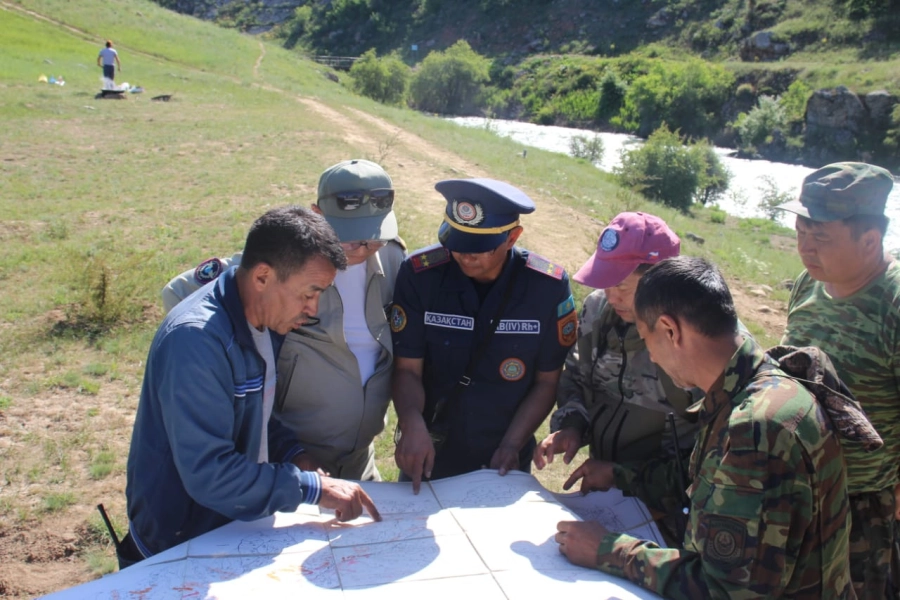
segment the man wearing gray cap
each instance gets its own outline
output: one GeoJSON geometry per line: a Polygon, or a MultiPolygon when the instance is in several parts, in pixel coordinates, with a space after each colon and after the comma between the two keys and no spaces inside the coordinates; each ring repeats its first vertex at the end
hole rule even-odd
{"type": "Polygon", "coordinates": [[[528,470],[534,445],[533,434],[552,408],[557,384],[568,350],[576,339],[577,315],[564,268],[514,245],[523,231],[519,218],[536,210],[533,201],[519,189],[499,181],[482,178],[440,181],[435,187],[448,202],[438,234],[440,244],[420,250],[404,261],[397,279],[391,316],[395,357],[393,397],[398,416],[397,465],[411,481],[416,494],[423,477],[437,479],[484,468],[497,469],[502,475],[511,469],[528,470]]]}
{"type": "Polygon", "coordinates": [[[870,453],[845,445],[852,526],[850,537],[851,574],[858,598],[884,598],[888,590],[892,551],[896,548],[896,489],[900,464],[900,265],[884,252],[883,239],[889,222],[883,211],[894,180],[888,171],[872,165],[848,162],[828,165],[805,177],[799,198],[778,207],[796,214],[798,252],[806,270],[797,278],[789,301],[787,326],[781,343],[797,346],[816,345],[830,356],[841,378],[859,401],[884,442],[882,449],[870,453]]]}
{"type": "MultiPolygon", "coordinates": [[[[342,479],[381,480],[374,459],[374,438],[382,431],[389,400],[393,348],[386,313],[391,303],[396,274],[406,253],[392,208],[395,195],[390,176],[378,165],[366,160],[345,160],[329,168],[320,175],[317,202],[312,209],[323,215],[338,235],[349,266],[336,274],[334,285],[322,292],[317,317],[287,334],[278,359],[275,416],[299,438],[304,448],[304,466],[308,469],[320,469],[342,479]]],[[[167,311],[193,291],[217,277],[229,263],[240,263],[240,253],[229,259],[212,258],[173,279],[163,291],[164,305],[167,311]]]]}

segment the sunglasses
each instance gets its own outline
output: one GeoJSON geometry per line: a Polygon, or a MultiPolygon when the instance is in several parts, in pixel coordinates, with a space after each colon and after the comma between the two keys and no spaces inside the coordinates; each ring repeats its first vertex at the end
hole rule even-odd
{"type": "Polygon", "coordinates": [[[339,209],[343,211],[352,211],[357,209],[367,203],[371,203],[376,209],[382,210],[391,209],[394,199],[394,189],[373,189],[371,190],[364,190],[333,193],[329,197],[334,198],[339,209]]]}
{"type": "Polygon", "coordinates": [[[345,251],[355,251],[362,247],[369,249],[378,250],[384,247],[389,242],[382,240],[358,240],[360,241],[344,242],[340,242],[345,251]]]}

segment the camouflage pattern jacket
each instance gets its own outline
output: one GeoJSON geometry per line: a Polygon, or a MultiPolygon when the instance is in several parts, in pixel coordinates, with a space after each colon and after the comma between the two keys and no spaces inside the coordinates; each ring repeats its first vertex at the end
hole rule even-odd
{"type": "MultiPolygon", "coordinates": [[[[785,376],[751,339],[747,337],[722,375],[707,393],[700,414],[701,430],[690,463],[690,510],[683,550],[658,548],[655,544],[622,534],[606,534],[598,551],[598,569],[626,578],[671,599],[785,597],[811,599],[855,597],[850,584],[848,553],[849,513],[843,457],[839,435],[825,409],[803,385],[785,376]]],[[[638,472],[616,466],[617,487],[641,495],[679,495],[674,464],[650,463],[638,472]]]]}
{"type": "Polygon", "coordinates": [[[891,490],[900,479],[898,472],[900,465],[900,263],[892,261],[885,273],[851,296],[844,298],[834,298],[826,292],[824,284],[815,280],[805,270],[797,279],[789,301],[787,325],[782,343],[798,346],[813,345],[822,348],[831,358],[840,377],[863,407],[885,443],[881,451],[866,453],[859,450],[846,449],[848,469],[848,490],[853,494],[891,490]]]}
{"type": "Polygon", "coordinates": [[[551,432],[566,428],[576,428],[582,435],[583,443],[589,444],[592,458],[615,462],[642,461],[655,457],[673,455],[675,434],[684,455],[693,447],[698,428],[695,415],[688,414],[687,408],[703,394],[698,390],[693,394],[677,387],[666,374],[651,361],[647,350],[634,325],[623,320],[608,303],[603,290],[596,290],[585,299],[579,317],[577,344],[570,350],[557,390],[557,409],[551,417],[551,432]],[[671,412],[675,417],[675,431],[673,435],[667,416],[671,412]]]}

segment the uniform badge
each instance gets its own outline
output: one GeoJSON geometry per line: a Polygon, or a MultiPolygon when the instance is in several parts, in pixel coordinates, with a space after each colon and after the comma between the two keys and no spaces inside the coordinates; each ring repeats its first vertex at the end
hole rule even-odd
{"type": "Polygon", "coordinates": [[[550,276],[558,280],[562,279],[565,272],[562,266],[556,264],[541,256],[534,253],[529,253],[526,266],[534,270],[550,276]]]}
{"type": "Polygon", "coordinates": [[[451,256],[449,251],[441,245],[430,249],[424,250],[410,257],[410,259],[414,272],[418,273],[439,265],[449,262],[451,256]]]}
{"type": "Polygon", "coordinates": [[[558,321],[558,341],[561,346],[568,347],[574,344],[577,338],[577,317],[575,312],[571,311],[568,315],[558,321]]]}
{"type": "Polygon", "coordinates": [[[202,285],[215,280],[221,273],[224,266],[221,260],[217,258],[210,258],[200,263],[196,268],[194,272],[194,277],[196,281],[202,285]]]}
{"type": "Polygon", "coordinates": [[[484,219],[484,212],[482,206],[478,203],[454,200],[452,203],[451,211],[453,219],[460,224],[472,226],[479,225],[484,219]]]}
{"type": "Polygon", "coordinates": [[[574,299],[571,294],[567,299],[558,305],[557,310],[557,314],[558,318],[560,318],[571,312],[575,310],[575,303],[574,299]]]}
{"type": "Polygon", "coordinates": [[[389,321],[392,332],[396,333],[402,331],[405,327],[407,323],[407,317],[405,311],[401,306],[394,304],[392,307],[389,321]]]}
{"type": "Polygon", "coordinates": [[[744,549],[747,533],[746,525],[737,520],[720,516],[709,515],[705,518],[706,524],[706,541],[703,553],[704,559],[718,568],[724,570],[731,570],[740,566],[743,561],[744,549]]]}
{"type": "Polygon", "coordinates": [[[500,375],[504,380],[513,382],[521,379],[524,377],[526,369],[523,361],[517,358],[508,358],[502,362],[499,368],[500,375]]]}
{"type": "Polygon", "coordinates": [[[602,234],[600,240],[600,249],[606,252],[609,252],[615,249],[619,243],[619,234],[614,230],[607,227],[602,234]]]}

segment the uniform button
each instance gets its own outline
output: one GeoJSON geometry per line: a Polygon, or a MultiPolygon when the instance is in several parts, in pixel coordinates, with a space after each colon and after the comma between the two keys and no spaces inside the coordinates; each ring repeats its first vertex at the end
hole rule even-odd
{"type": "Polygon", "coordinates": [[[451,345],[450,344],[450,341],[445,339],[444,341],[444,345],[447,346],[451,345]]]}

